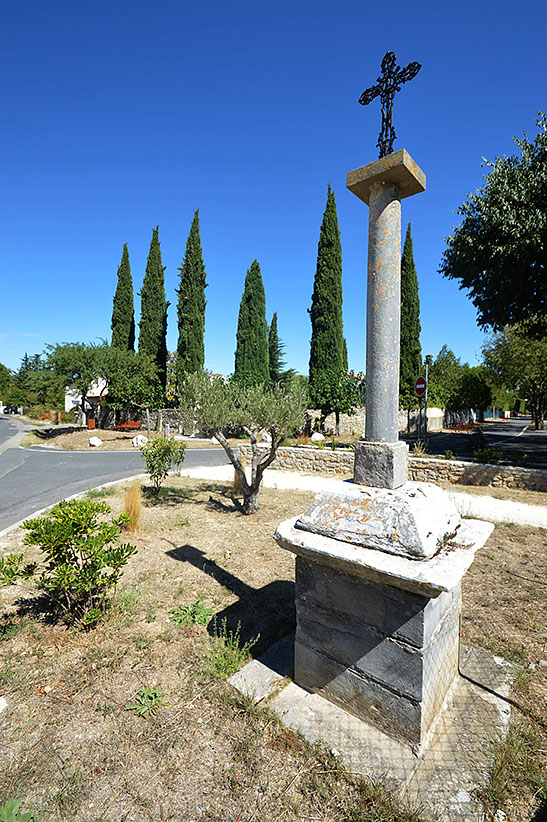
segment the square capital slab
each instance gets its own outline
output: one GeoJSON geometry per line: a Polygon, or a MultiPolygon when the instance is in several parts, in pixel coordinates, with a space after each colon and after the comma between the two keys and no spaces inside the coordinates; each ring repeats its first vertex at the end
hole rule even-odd
{"type": "Polygon", "coordinates": [[[401,149],[388,155],[348,173],[347,178],[347,188],[368,205],[373,185],[384,182],[398,185],[401,200],[402,199],[424,191],[426,187],[426,177],[424,173],[414,161],[405,149],[401,149]]]}

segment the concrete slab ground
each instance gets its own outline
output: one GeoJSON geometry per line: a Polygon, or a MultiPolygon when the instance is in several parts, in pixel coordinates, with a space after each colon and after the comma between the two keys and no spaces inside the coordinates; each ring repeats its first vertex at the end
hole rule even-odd
{"type": "Polygon", "coordinates": [[[511,666],[503,660],[475,649],[462,649],[460,655],[460,675],[448,695],[444,708],[432,730],[425,752],[418,758],[409,746],[388,736],[315,693],[309,693],[290,680],[293,664],[294,634],[279,641],[261,657],[252,661],[228,680],[237,689],[257,702],[268,704],[284,723],[311,743],[320,742],[338,758],[351,773],[381,782],[401,796],[412,807],[421,809],[425,817],[440,822],[477,822],[483,818],[477,791],[486,783],[491,762],[492,742],[506,729],[510,715],[510,704],[503,698],[508,696],[512,679],[511,666]]]}

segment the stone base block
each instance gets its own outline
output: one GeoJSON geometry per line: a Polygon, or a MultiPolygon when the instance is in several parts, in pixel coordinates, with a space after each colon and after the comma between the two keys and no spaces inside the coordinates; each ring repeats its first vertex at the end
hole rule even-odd
{"type": "Polygon", "coordinates": [[[298,556],[296,563],[296,590],[297,624],[295,647],[295,682],[302,687],[318,693],[375,726],[418,749],[422,745],[458,671],[459,623],[461,597],[460,586],[433,599],[359,578],[298,556]]]}
{"type": "Polygon", "coordinates": [[[389,443],[382,443],[362,441],[356,443],[354,463],[354,483],[370,486],[393,489],[402,486],[408,479],[408,446],[405,442],[389,443]]]}

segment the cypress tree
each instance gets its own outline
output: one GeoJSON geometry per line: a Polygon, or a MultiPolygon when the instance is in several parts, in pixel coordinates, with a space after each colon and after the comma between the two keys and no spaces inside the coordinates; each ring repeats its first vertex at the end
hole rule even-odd
{"type": "Polygon", "coordinates": [[[112,334],[112,347],[124,350],[134,351],[135,335],[135,328],[133,294],[133,288],[127,244],[124,242],[121,262],[117,272],[117,286],[113,301],[113,306],[111,326],[112,334]]]}
{"type": "Polygon", "coordinates": [[[264,288],[259,263],[255,259],[246,275],[244,290],[240,305],[236,342],[234,379],[242,385],[269,384],[269,360],[268,335],[265,311],[266,307],[264,288]]]}
{"type": "Polygon", "coordinates": [[[177,309],[178,321],[177,368],[178,375],[204,370],[204,345],[205,311],[206,302],[205,297],[206,277],[202,254],[199,225],[199,210],[196,210],[187,240],[185,256],[182,265],[179,269],[180,284],[177,291],[178,297],[177,309]]]}
{"type": "Polygon", "coordinates": [[[413,253],[413,246],[411,234],[411,225],[409,222],[404,244],[401,262],[401,299],[400,352],[400,376],[399,395],[401,407],[410,408],[416,404],[414,389],[415,380],[420,374],[422,363],[420,340],[420,310],[418,290],[418,282],[413,253]]]}
{"type": "Polygon", "coordinates": [[[283,357],[283,343],[279,340],[277,326],[277,311],[272,316],[271,324],[268,330],[269,362],[269,368],[270,380],[273,385],[281,382],[283,378],[283,367],[285,364],[283,357]]]}
{"type": "Polygon", "coordinates": [[[342,253],[336,207],[335,196],[329,184],[326,206],[320,231],[312,304],[309,310],[312,327],[309,367],[309,375],[311,395],[313,401],[315,387],[324,380],[324,375],[336,376],[345,370],[347,358],[343,333],[342,308],[342,253]]]}
{"type": "Polygon", "coordinates": [[[141,313],[139,341],[139,353],[145,353],[150,355],[157,366],[159,380],[164,390],[166,386],[166,375],[167,353],[166,341],[167,319],[167,309],[169,305],[165,298],[164,275],[164,269],[162,265],[158,226],[153,231],[143,284],[140,294],[141,298],[141,313]]]}

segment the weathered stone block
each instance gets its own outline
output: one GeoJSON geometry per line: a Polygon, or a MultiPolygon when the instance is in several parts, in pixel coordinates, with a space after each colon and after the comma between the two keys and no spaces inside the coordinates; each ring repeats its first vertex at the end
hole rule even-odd
{"type": "Polygon", "coordinates": [[[453,503],[441,489],[432,485],[413,483],[407,483],[396,491],[384,488],[354,487],[341,493],[328,493],[318,494],[309,509],[297,520],[296,527],[301,529],[342,541],[414,559],[427,559],[435,555],[448,540],[454,537],[460,526],[461,519],[453,503]]]}
{"type": "Polygon", "coordinates": [[[408,479],[408,446],[404,442],[390,443],[382,443],[361,441],[355,444],[354,469],[354,482],[361,485],[393,489],[402,486],[408,479]]]}

